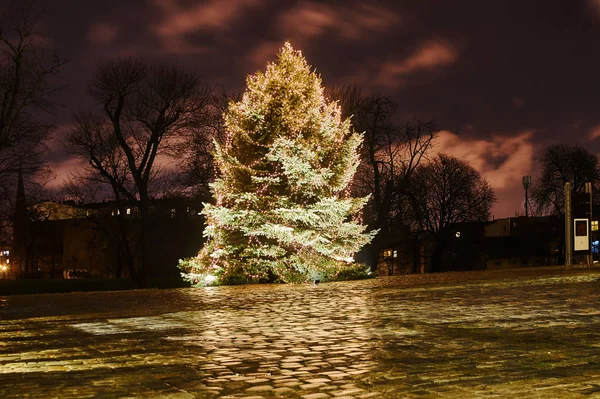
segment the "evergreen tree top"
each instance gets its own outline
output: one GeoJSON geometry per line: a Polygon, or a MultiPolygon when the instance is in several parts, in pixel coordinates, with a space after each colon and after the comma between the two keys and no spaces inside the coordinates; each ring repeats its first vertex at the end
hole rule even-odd
{"type": "Polygon", "coordinates": [[[337,138],[339,143],[348,135],[350,128],[349,120],[340,125],[341,119],[340,107],[335,103],[326,103],[320,76],[310,67],[300,51],[294,49],[288,41],[277,55],[277,60],[268,64],[266,72],[258,72],[247,77],[247,89],[240,102],[230,104],[230,109],[226,116],[226,123],[229,133],[233,136],[247,133],[265,145],[282,134],[290,137],[302,136],[306,139],[316,136],[331,136],[317,138],[337,138]]]}

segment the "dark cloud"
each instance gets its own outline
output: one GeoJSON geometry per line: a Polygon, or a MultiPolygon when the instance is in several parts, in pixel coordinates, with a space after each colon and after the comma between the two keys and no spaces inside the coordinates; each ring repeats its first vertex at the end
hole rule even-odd
{"type": "MultiPolygon", "coordinates": [[[[92,105],[85,93],[86,83],[99,61],[126,56],[142,57],[150,62],[173,63],[193,69],[215,85],[238,91],[243,89],[246,75],[264,67],[286,40],[301,50],[322,75],[325,85],[356,83],[366,91],[388,95],[398,102],[402,116],[434,116],[443,130],[439,148],[469,160],[495,186],[500,201],[495,210],[496,217],[522,212],[521,175],[535,173],[535,159],[546,144],[559,142],[580,143],[596,153],[600,148],[600,116],[598,109],[600,54],[597,43],[600,36],[600,0],[499,1],[493,2],[474,0],[443,2],[430,0],[412,1],[295,1],[275,2],[264,0],[159,0],[101,1],[55,0],[46,2],[48,31],[58,52],[71,59],[59,79],[70,86],[57,99],[66,106],[58,111],[56,123],[67,127],[73,114],[92,105]]],[[[57,149],[52,161],[64,168],[73,166],[57,149]]]]}

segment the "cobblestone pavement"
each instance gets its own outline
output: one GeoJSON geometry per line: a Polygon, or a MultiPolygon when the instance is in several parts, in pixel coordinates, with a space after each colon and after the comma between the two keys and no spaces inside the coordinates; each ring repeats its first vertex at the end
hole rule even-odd
{"type": "Polygon", "coordinates": [[[0,398],[40,397],[253,398],[380,398],[425,397],[453,398],[526,397],[561,398],[600,397],[600,269],[563,271],[556,267],[495,272],[446,273],[438,275],[402,276],[362,281],[294,286],[253,286],[192,289],[60,294],[0,297],[0,398]]]}

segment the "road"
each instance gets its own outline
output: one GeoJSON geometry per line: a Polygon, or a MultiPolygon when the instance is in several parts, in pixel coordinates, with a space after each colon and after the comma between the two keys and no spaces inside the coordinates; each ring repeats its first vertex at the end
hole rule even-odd
{"type": "Polygon", "coordinates": [[[577,398],[600,397],[600,270],[547,268],[389,277],[370,280],[309,285],[264,285],[191,289],[55,294],[0,297],[0,398],[136,397],[153,398],[390,398],[413,397],[464,398],[518,397],[577,398]]]}

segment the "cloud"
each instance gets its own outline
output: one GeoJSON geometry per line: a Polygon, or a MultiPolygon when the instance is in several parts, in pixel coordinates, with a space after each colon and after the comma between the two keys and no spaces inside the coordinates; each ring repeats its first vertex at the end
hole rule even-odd
{"type": "Polygon", "coordinates": [[[90,42],[94,44],[107,45],[113,43],[116,38],[117,38],[119,31],[115,25],[107,23],[97,23],[92,25],[88,31],[87,37],[90,42]]]}
{"type": "Polygon", "coordinates": [[[164,16],[162,21],[156,29],[157,34],[162,37],[177,37],[196,32],[205,31],[213,32],[230,28],[236,20],[242,16],[251,8],[259,6],[262,2],[259,0],[230,0],[226,1],[216,0],[211,0],[203,2],[187,7],[180,7],[177,1],[171,0],[155,0],[154,3],[161,11],[164,16]]]}
{"type": "Polygon", "coordinates": [[[588,133],[588,139],[591,140],[589,141],[594,140],[600,137],[600,124],[599,124],[590,129],[588,133]]]}
{"type": "Polygon", "coordinates": [[[436,151],[446,153],[468,162],[485,177],[493,188],[501,189],[509,186],[516,181],[520,182],[522,176],[531,173],[533,160],[534,148],[531,142],[533,131],[525,131],[513,136],[505,136],[499,135],[493,136],[489,139],[475,139],[463,138],[449,131],[440,131],[436,151]]]}
{"type": "Polygon", "coordinates": [[[263,67],[268,60],[273,60],[276,53],[285,41],[290,41],[295,48],[305,49],[316,39],[325,35],[341,38],[348,41],[363,41],[370,36],[375,36],[385,32],[391,27],[398,24],[400,19],[396,12],[380,6],[355,2],[350,4],[339,5],[308,1],[296,5],[278,15],[274,24],[278,39],[260,43],[249,52],[247,58],[254,68],[263,67]]]}
{"type": "Polygon", "coordinates": [[[62,160],[52,161],[48,164],[55,178],[48,183],[47,187],[51,189],[58,189],[62,187],[69,179],[75,172],[85,167],[87,162],[79,158],[72,157],[62,160]]]}
{"type": "Polygon", "coordinates": [[[381,66],[378,74],[376,80],[379,85],[389,87],[399,87],[409,75],[426,70],[432,70],[452,64],[458,59],[458,51],[454,46],[445,41],[433,40],[429,40],[420,44],[414,52],[401,60],[392,60],[384,62],[381,66]]]}
{"type": "Polygon", "coordinates": [[[197,44],[197,40],[190,39],[190,35],[206,33],[217,35],[236,27],[236,22],[247,14],[250,9],[258,7],[263,4],[263,0],[231,0],[227,1],[211,0],[183,7],[178,0],[153,0],[153,4],[158,10],[160,21],[153,31],[154,37],[158,39],[160,51],[176,55],[194,55],[206,53],[211,49],[206,46],[197,44]]]}
{"type": "Polygon", "coordinates": [[[310,39],[331,32],[343,38],[352,40],[363,39],[367,35],[384,31],[391,26],[397,24],[399,20],[397,14],[385,8],[371,4],[357,3],[349,5],[338,6],[314,2],[304,2],[283,13],[278,20],[279,31],[290,36],[294,39],[310,39]]]}
{"type": "Polygon", "coordinates": [[[532,142],[533,131],[527,130],[514,135],[495,135],[487,139],[474,139],[461,137],[449,131],[440,131],[435,151],[449,154],[467,162],[484,177],[495,191],[498,201],[493,210],[496,217],[503,217],[512,216],[516,212],[523,212],[523,199],[522,176],[531,175],[535,166],[533,162],[534,154],[534,146],[532,142]]]}
{"type": "Polygon", "coordinates": [[[590,7],[592,11],[596,13],[596,16],[600,18],[600,0],[588,0],[589,7],[590,7]]]}
{"type": "Polygon", "coordinates": [[[265,64],[269,61],[274,60],[277,52],[283,45],[283,43],[275,41],[270,41],[262,43],[251,50],[249,54],[246,57],[248,63],[252,65],[256,69],[264,69],[265,64]]]}

